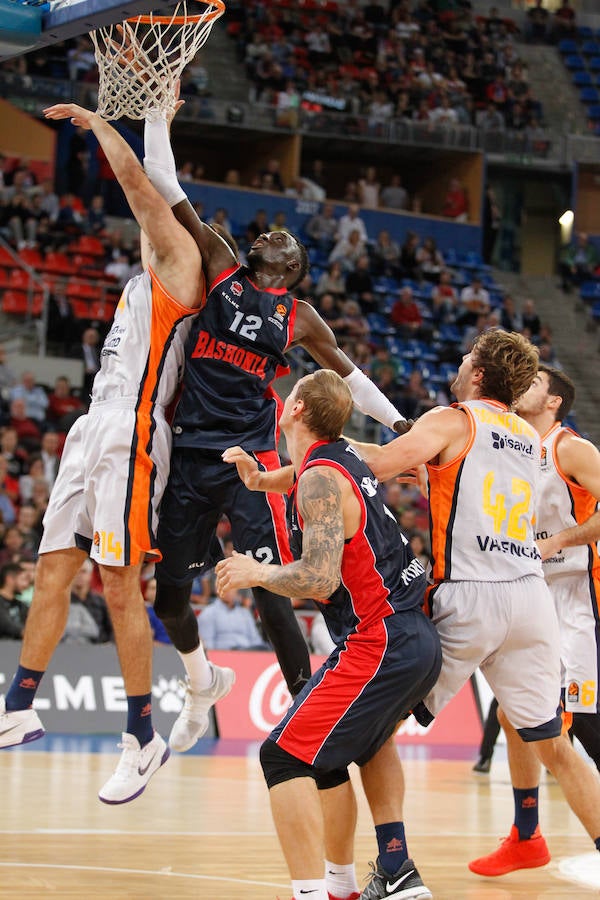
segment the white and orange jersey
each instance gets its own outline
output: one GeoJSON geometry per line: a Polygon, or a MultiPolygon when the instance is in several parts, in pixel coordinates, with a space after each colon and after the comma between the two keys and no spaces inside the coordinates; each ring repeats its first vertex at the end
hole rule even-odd
{"type": "Polygon", "coordinates": [[[542,576],[541,556],[536,546],[533,523],[539,479],[540,439],[535,429],[501,403],[484,399],[455,404],[469,419],[470,434],[466,447],[456,458],[442,465],[428,464],[433,578],[436,583],[443,580],[512,581],[531,574],[542,576]]]}
{"type": "MultiPolygon", "coordinates": [[[[560,439],[564,433],[575,434],[571,430],[557,422],[542,438],[542,449],[540,483],[540,494],[538,500],[536,529],[538,538],[545,538],[563,530],[583,523],[600,508],[598,502],[590,492],[572,480],[561,470],[557,457],[557,447],[560,439]]],[[[600,578],[599,543],[562,548],[556,555],[543,562],[543,570],[546,578],[552,578],[558,575],[589,572],[600,578]]]]}
{"type": "Polygon", "coordinates": [[[173,400],[184,369],[184,347],[192,322],[192,317],[199,311],[182,305],[165,290],[151,268],[131,279],[124,289],[117,307],[113,323],[101,351],[101,367],[94,380],[92,399],[93,403],[130,400],[133,408],[161,406],[165,407],[173,400]]]}

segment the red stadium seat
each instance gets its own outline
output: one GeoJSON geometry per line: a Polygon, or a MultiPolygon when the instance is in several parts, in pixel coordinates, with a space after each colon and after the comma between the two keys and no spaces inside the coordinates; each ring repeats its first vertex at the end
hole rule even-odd
{"type": "Polygon", "coordinates": [[[55,252],[49,252],[46,257],[43,263],[43,270],[55,274],[76,274],[77,271],[71,260],[63,253],[55,252]]]}
{"type": "MultiPolygon", "coordinates": [[[[4,292],[2,299],[2,308],[4,313],[23,315],[28,314],[28,296],[27,292],[18,290],[8,290],[4,292]]],[[[35,315],[40,315],[43,304],[43,294],[38,292],[33,295],[31,314],[35,315]]]]}
{"type": "Polygon", "coordinates": [[[88,235],[81,235],[69,248],[78,253],[95,257],[104,257],[106,254],[104,246],[98,238],[88,235]]]}
{"type": "Polygon", "coordinates": [[[19,258],[27,265],[35,269],[41,269],[44,261],[41,252],[34,248],[24,248],[18,252],[19,258]]]}
{"type": "Polygon", "coordinates": [[[7,283],[10,289],[27,291],[32,284],[32,280],[29,274],[25,269],[15,268],[9,272],[7,283]]]}

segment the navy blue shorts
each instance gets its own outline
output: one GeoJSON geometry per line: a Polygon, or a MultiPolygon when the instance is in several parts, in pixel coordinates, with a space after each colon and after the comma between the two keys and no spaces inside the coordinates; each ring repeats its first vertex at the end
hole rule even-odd
{"type": "MultiPolygon", "coordinates": [[[[220,451],[205,451],[192,448],[175,448],[172,454],[169,480],[161,503],[158,532],[158,544],[164,559],[157,566],[157,577],[163,582],[181,585],[188,583],[214,565],[222,556],[221,546],[216,536],[216,527],[223,512],[229,517],[234,548],[240,552],[250,551],[259,562],[287,563],[292,560],[287,533],[284,495],[248,490],[238,476],[236,466],[222,462],[220,451]]],[[[253,454],[264,471],[280,467],[279,459],[275,450],[253,454]]]]}
{"type": "Polygon", "coordinates": [[[395,731],[398,725],[435,684],[441,668],[441,647],[435,627],[419,608],[395,613],[360,633],[354,631],[341,647],[337,647],[304,687],[283,719],[268,736],[294,757],[325,771],[342,768],[353,762],[362,765],[369,761],[395,731]]]}

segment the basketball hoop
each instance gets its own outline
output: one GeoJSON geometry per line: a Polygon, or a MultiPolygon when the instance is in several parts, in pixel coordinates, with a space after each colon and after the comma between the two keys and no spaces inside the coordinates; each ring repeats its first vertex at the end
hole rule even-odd
{"type": "Polygon", "coordinates": [[[172,15],[144,15],[127,20],[119,25],[111,25],[100,28],[90,33],[95,49],[95,56],[99,71],[98,104],[97,113],[106,119],[113,120],[125,116],[132,119],[144,119],[151,108],[172,115],[176,104],[175,90],[183,70],[207,40],[214,23],[225,11],[225,0],[181,0],[174,9],[172,15]]]}

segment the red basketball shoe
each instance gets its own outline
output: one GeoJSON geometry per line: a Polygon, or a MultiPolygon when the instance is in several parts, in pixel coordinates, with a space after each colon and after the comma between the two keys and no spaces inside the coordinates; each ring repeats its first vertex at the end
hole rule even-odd
{"type": "Polygon", "coordinates": [[[530,839],[520,840],[516,825],[513,825],[509,836],[502,841],[498,849],[469,863],[468,868],[474,873],[485,876],[499,876],[518,869],[539,867],[547,864],[551,858],[546,842],[541,833],[538,825],[530,839]]]}

